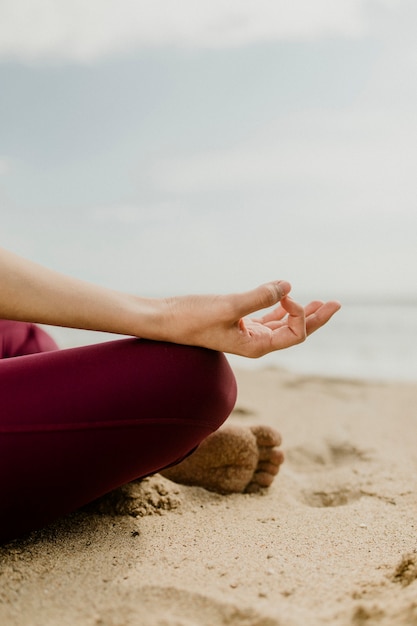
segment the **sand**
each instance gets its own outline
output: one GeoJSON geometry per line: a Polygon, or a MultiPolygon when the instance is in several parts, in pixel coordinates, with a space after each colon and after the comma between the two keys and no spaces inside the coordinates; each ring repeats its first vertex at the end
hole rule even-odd
{"type": "Polygon", "coordinates": [[[195,625],[272,626],[417,625],[417,385],[306,377],[275,369],[237,372],[239,387],[238,404],[230,419],[241,424],[266,423],[279,428],[283,435],[286,461],[273,487],[261,494],[221,496],[199,488],[179,486],[159,476],[129,485],[90,510],[78,512],[35,534],[0,548],[0,624],[7,626],[190,626],[195,625]]]}

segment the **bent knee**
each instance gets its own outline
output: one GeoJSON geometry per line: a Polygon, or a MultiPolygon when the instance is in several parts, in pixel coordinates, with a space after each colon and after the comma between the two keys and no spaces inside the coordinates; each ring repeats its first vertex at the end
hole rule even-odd
{"type": "Polygon", "coordinates": [[[229,416],[233,409],[236,401],[237,393],[237,385],[235,377],[231,368],[224,354],[209,350],[201,349],[201,362],[194,372],[194,378],[196,386],[200,394],[201,404],[199,417],[203,417],[210,425],[212,431],[217,430],[229,416]]]}
{"type": "Polygon", "coordinates": [[[225,419],[230,415],[235,405],[237,397],[237,384],[235,376],[227,359],[224,354],[218,353],[218,355],[221,360],[221,364],[218,379],[218,392],[221,401],[225,419]]]}
{"type": "Polygon", "coordinates": [[[231,412],[236,401],[237,391],[236,379],[224,354],[219,352],[203,348],[170,343],[141,340],[138,347],[145,358],[146,365],[146,378],[158,395],[159,401],[164,407],[163,411],[186,420],[197,421],[206,425],[208,434],[216,430],[227,418],[231,412]]]}

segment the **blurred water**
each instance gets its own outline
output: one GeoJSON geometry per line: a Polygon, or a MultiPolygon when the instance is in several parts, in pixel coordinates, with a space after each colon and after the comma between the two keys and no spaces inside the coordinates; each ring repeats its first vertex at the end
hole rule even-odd
{"type": "MultiPolygon", "coordinates": [[[[318,374],[369,379],[412,381],[417,382],[417,305],[395,305],[359,304],[357,305],[344,305],[327,326],[312,335],[305,343],[287,350],[268,355],[262,360],[262,364],[275,365],[306,374],[318,374]]],[[[242,366],[248,366],[242,359],[233,357],[232,362],[242,366]]]]}
{"type": "MultiPolygon", "coordinates": [[[[382,380],[417,381],[417,305],[398,305],[357,304],[344,305],[327,326],[314,334],[304,343],[293,348],[268,355],[258,360],[245,359],[231,355],[229,359],[232,365],[239,367],[257,367],[274,366],[281,367],[300,373],[382,380]]],[[[66,347],[113,339],[112,335],[57,328],[48,328],[62,347],[66,347]]]]}

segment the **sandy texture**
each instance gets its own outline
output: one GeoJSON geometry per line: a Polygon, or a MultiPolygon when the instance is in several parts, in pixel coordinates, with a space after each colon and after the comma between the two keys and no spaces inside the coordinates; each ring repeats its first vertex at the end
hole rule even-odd
{"type": "Polygon", "coordinates": [[[195,487],[178,486],[159,476],[123,488],[88,511],[79,512],[24,540],[0,548],[0,623],[9,626],[180,626],[205,625],[262,626],[417,625],[417,384],[382,384],[298,376],[277,370],[238,371],[239,399],[232,419],[243,424],[268,423],[282,430],[286,461],[275,485],[263,494],[220,496],[195,487]]]}

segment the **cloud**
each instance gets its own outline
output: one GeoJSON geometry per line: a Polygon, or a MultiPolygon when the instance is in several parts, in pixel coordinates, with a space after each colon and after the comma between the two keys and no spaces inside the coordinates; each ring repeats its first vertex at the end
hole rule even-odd
{"type": "Polygon", "coordinates": [[[348,110],[332,111],[325,110],[295,113],[283,117],[260,132],[257,137],[249,139],[227,150],[202,152],[172,159],[158,159],[151,164],[151,174],[155,187],[172,194],[192,194],[241,190],[241,193],[264,190],[278,194],[283,189],[303,189],[305,194],[312,191],[339,197],[351,203],[354,198],[360,211],[365,204],[367,212],[414,212],[416,187],[413,166],[417,159],[417,129],[411,116],[403,115],[400,120],[394,111],[379,111],[353,108],[348,110]]]}
{"type": "MultiPolygon", "coordinates": [[[[90,63],[114,54],[124,54],[140,47],[173,46],[197,48],[219,48],[240,46],[260,41],[283,40],[310,40],[328,36],[356,37],[366,30],[368,0],[293,0],[289,2],[282,0],[198,0],[179,0],[175,3],[170,0],[78,0],[1,0],[0,59],[16,59],[23,62],[63,62],[90,63]]],[[[371,5],[389,8],[397,4],[399,0],[376,0],[371,5]]]]}

